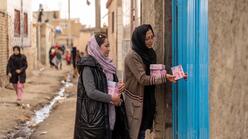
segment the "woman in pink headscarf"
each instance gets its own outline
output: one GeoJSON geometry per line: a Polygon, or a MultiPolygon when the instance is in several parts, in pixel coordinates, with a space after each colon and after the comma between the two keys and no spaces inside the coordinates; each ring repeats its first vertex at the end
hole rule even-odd
{"type": "Polygon", "coordinates": [[[121,92],[123,92],[125,88],[124,83],[120,82],[118,84],[118,79],[116,75],[116,66],[112,62],[112,60],[108,57],[110,52],[108,38],[103,34],[96,34],[91,37],[88,43],[88,56],[84,57],[77,63],[80,76],[78,82],[77,102],[76,115],[75,130],[74,135],[74,139],[125,139],[129,139],[128,127],[124,104],[122,103],[122,99],[121,92]],[[120,93],[109,94],[111,93],[108,90],[108,82],[117,83],[116,87],[120,93]]]}

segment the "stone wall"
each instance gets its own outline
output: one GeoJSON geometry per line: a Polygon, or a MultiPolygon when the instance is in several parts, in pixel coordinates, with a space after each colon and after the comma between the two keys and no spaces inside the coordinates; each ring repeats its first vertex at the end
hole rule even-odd
{"type": "Polygon", "coordinates": [[[209,0],[209,35],[210,57],[210,95],[209,93],[210,101],[210,134],[212,139],[244,139],[248,138],[248,85],[248,39],[248,0],[209,0]]]}

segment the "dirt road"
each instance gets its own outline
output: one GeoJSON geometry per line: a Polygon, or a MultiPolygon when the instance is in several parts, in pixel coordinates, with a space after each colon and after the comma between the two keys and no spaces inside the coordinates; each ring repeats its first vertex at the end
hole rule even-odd
{"type": "Polygon", "coordinates": [[[36,130],[31,137],[31,139],[71,139],[73,138],[74,124],[76,101],[75,97],[64,100],[60,105],[58,105],[48,119],[47,119],[42,123],[39,126],[36,130]]]}
{"type": "Polygon", "coordinates": [[[0,119],[0,139],[5,138],[8,132],[13,130],[17,127],[18,123],[20,123],[29,120],[33,115],[35,110],[37,110],[47,103],[57,94],[59,89],[62,85],[61,86],[61,81],[65,79],[66,75],[71,69],[70,67],[66,67],[62,70],[58,70],[49,68],[46,68],[42,71],[35,71],[33,72],[33,76],[28,78],[26,83],[25,86],[24,95],[24,99],[22,103],[22,106],[18,106],[16,103],[16,96],[14,90],[7,89],[3,88],[0,88],[0,112],[1,110],[0,119]]]}

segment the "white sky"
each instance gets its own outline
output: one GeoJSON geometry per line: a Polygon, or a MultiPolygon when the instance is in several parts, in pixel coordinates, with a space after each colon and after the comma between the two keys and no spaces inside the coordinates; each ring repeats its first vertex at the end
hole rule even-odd
{"type": "MultiPolygon", "coordinates": [[[[71,18],[80,18],[80,22],[88,27],[94,27],[95,25],[95,0],[88,0],[90,1],[90,5],[88,6],[86,3],[87,0],[70,0],[71,6],[71,18]]],[[[33,5],[32,7],[33,11],[38,11],[39,7],[39,4],[42,4],[44,9],[44,11],[48,10],[60,10],[61,12],[61,17],[64,18],[68,18],[68,0],[33,0],[33,5]]],[[[106,4],[107,0],[100,0],[101,2],[101,23],[103,24],[107,24],[107,16],[105,16],[107,13],[106,4]]]]}

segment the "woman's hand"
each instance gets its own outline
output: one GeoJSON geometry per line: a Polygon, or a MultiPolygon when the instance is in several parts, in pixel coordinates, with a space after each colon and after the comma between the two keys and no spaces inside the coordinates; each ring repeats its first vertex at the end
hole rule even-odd
{"type": "Polygon", "coordinates": [[[119,106],[120,105],[122,101],[120,97],[122,96],[119,95],[113,95],[111,101],[112,99],[112,102],[115,106],[119,106]]]}
{"type": "Polygon", "coordinates": [[[121,80],[118,84],[118,89],[120,93],[124,92],[124,91],[126,87],[125,88],[125,83],[122,81],[121,80]]]}
{"type": "Polygon", "coordinates": [[[173,83],[176,83],[175,76],[170,74],[166,74],[166,79],[173,83]]]}
{"type": "Polygon", "coordinates": [[[11,78],[12,74],[10,73],[8,73],[8,77],[11,78]]]}
{"type": "Polygon", "coordinates": [[[20,74],[22,72],[20,71],[22,70],[18,69],[17,68],[16,73],[20,74]]]}

